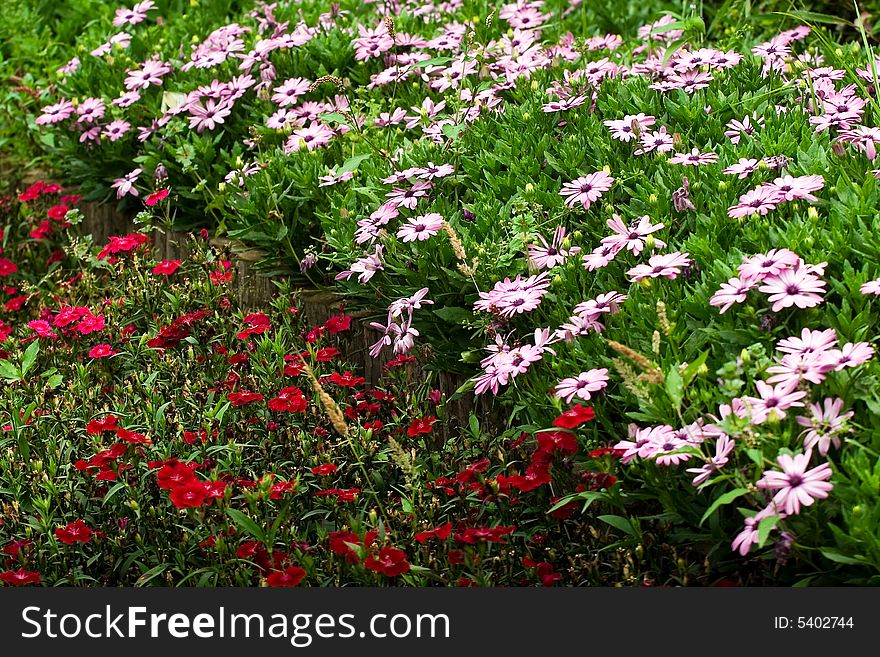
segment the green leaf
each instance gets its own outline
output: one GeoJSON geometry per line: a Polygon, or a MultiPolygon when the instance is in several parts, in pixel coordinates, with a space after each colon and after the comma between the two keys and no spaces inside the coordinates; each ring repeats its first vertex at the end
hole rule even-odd
{"type": "Polygon", "coordinates": [[[465,124],[444,124],[441,129],[443,133],[448,139],[453,140],[458,139],[465,127],[465,124]]]}
{"type": "Polygon", "coordinates": [[[334,123],[342,125],[348,125],[348,120],[345,116],[340,113],[336,112],[332,112],[323,114],[319,115],[319,117],[323,122],[328,123],[334,123]]]}
{"type": "Polygon", "coordinates": [[[33,366],[38,355],[40,346],[38,340],[33,340],[27,349],[22,359],[21,370],[21,375],[22,379],[26,376],[28,372],[33,366]]]}
{"type": "Polygon", "coordinates": [[[838,563],[850,565],[863,565],[867,562],[865,560],[846,556],[835,551],[827,549],[820,550],[821,554],[830,560],[838,563]]]}
{"type": "Polygon", "coordinates": [[[430,66],[441,65],[447,64],[453,61],[453,58],[446,56],[440,56],[416,62],[410,65],[410,69],[422,68],[430,66]]]}
{"type": "Polygon", "coordinates": [[[141,575],[135,583],[134,586],[138,587],[143,586],[148,582],[161,574],[171,566],[168,564],[160,564],[150,569],[141,575]]]}
{"type": "Polygon", "coordinates": [[[461,324],[473,320],[474,316],[472,312],[464,308],[453,306],[447,306],[445,307],[434,310],[433,313],[445,321],[457,324],[461,324]]]}
{"type": "Polygon", "coordinates": [[[370,157],[370,152],[365,154],[357,155],[347,159],[340,168],[335,170],[337,176],[350,171],[355,171],[358,167],[360,163],[370,157]]]}
{"type": "Polygon", "coordinates": [[[787,12],[773,12],[792,17],[803,23],[808,23],[808,22],[847,26],[854,25],[849,21],[840,17],[822,13],[803,10],[794,10],[787,12]]]}
{"type": "Polygon", "coordinates": [[[665,389],[676,411],[680,410],[683,399],[683,395],[684,383],[681,375],[678,371],[677,367],[673,367],[667,374],[665,380],[665,389]]]}
{"type": "Polygon", "coordinates": [[[17,381],[21,380],[18,369],[14,364],[7,360],[0,360],[0,377],[1,377],[10,381],[17,381]]]}
{"type": "Polygon", "coordinates": [[[683,374],[683,384],[685,388],[693,381],[698,371],[705,363],[709,354],[708,350],[701,353],[699,357],[688,365],[683,374]]]}
{"type": "Polygon", "coordinates": [[[637,533],[630,520],[624,517],[616,515],[600,515],[598,519],[633,537],[637,537],[637,533]]]}
{"type": "Polygon", "coordinates": [[[257,523],[240,510],[229,508],[225,511],[239,529],[256,538],[265,544],[265,535],[263,531],[257,523]]]}
{"type": "Polygon", "coordinates": [[[702,517],[699,524],[701,526],[705,520],[715,512],[720,506],[728,504],[745,494],[749,491],[744,488],[737,488],[721,495],[711,504],[702,517]]]}
{"type": "Polygon", "coordinates": [[[63,375],[59,374],[55,374],[48,379],[46,384],[50,389],[54,389],[60,386],[63,382],[63,375]]]}
{"type": "Polygon", "coordinates": [[[758,547],[764,547],[771,531],[775,528],[780,520],[780,517],[776,515],[772,515],[761,520],[758,525],[758,547]]]}

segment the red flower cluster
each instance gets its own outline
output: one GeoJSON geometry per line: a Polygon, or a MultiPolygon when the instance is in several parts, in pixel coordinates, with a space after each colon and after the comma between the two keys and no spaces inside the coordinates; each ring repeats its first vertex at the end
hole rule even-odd
{"type": "Polygon", "coordinates": [[[529,557],[525,557],[522,561],[523,565],[527,568],[535,568],[539,580],[544,587],[549,587],[554,586],[555,582],[561,580],[562,576],[558,573],[554,572],[552,564],[545,562],[536,562],[529,557]]]}
{"type": "Polygon", "coordinates": [[[194,325],[197,324],[212,314],[211,310],[204,309],[183,315],[177,318],[167,327],[161,330],[157,336],[147,341],[147,345],[152,348],[169,348],[176,347],[182,340],[191,335],[191,330],[194,325]]]}
{"type": "Polygon", "coordinates": [[[201,507],[206,501],[223,497],[227,484],[223,481],[209,481],[201,480],[196,477],[195,471],[204,465],[195,462],[185,463],[173,459],[165,462],[150,462],[151,467],[161,467],[157,473],[158,484],[160,489],[170,490],[170,499],[177,508],[201,507]]]}
{"type": "Polygon", "coordinates": [[[249,327],[237,333],[237,338],[241,339],[245,339],[251,335],[257,335],[262,334],[271,328],[270,320],[264,313],[254,313],[246,316],[244,320],[249,327]]]}
{"type": "Polygon", "coordinates": [[[321,496],[335,496],[338,502],[351,502],[355,501],[356,497],[362,490],[358,488],[342,489],[334,488],[318,491],[314,495],[321,496]]]}
{"type": "Polygon", "coordinates": [[[18,200],[25,203],[35,200],[42,195],[47,195],[57,193],[64,190],[61,186],[55,183],[47,183],[44,181],[40,180],[29,186],[27,190],[18,195],[18,200]]]}
{"type": "Polygon", "coordinates": [[[139,233],[133,233],[125,236],[113,236],[109,237],[108,244],[103,247],[96,257],[101,260],[112,254],[127,252],[134,250],[148,243],[149,239],[146,235],[139,233]]]}

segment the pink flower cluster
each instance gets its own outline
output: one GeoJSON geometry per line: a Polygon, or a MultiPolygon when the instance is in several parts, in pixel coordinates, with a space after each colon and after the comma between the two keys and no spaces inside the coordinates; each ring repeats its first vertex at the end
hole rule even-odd
{"type": "Polygon", "coordinates": [[[808,265],[795,253],[787,249],[774,249],[766,253],[743,257],[743,263],[738,268],[740,276],[729,279],[710,299],[710,305],[719,307],[722,314],[735,304],[746,302],[748,292],[756,288],[767,296],[772,305],[772,312],[778,312],[786,307],[812,308],[822,303],[822,295],[825,291],[825,282],[821,280],[827,262],[816,265],[808,265]]]}

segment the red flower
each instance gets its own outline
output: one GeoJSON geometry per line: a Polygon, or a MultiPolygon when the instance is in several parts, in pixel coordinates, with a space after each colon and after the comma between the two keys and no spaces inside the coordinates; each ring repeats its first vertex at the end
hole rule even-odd
{"type": "Polygon", "coordinates": [[[89,542],[93,532],[85,523],[81,518],[64,527],[55,529],[55,536],[62,542],[69,545],[79,542],[84,544],[89,542]]]}
{"type": "Polygon", "coordinates": [[[349,316],[341,315],[332,317],[331,317],[324,323],[322,327],[332,334],[336,334],[350,329],[352,318],[349,316]]]}
{"type": "Polygon", "coordinates": [[[250,314],[244,318],[245,323],[247,323],[249,327],[237,333],[237,338],[244,339],[251,335],[257,335],[265,333],[265,331],[271,328],[270,320],[264,313],[255,313],[254,314],[250,314]]]}
{"type": "Polygon", "coordinates": [[[202,505],[208,497],[208,493],[203,483],[194,478],[185,483],[177,486],[171,489],[170,498],[172,502],[177,508],[198,507],[202,505]]]}
{"type": "Polygon", "coordinates": [[[307,402],[300,388],[293,386],[289,386],[281,389],[277,396],[268,402],[268,406],[270,410],[280,412],[302,412],[306,410],[307,406],[307,402]]]}
{"type": "Polygon", "coordinates": [[[553,426],[562,428],[571,429],[576,427],[583,423],[594,419],[595,413],[592,408],[583,406],[579,404],[558,416],[553,422],[553,426]]]}
{"type": "Polygon", "coordinates": [[[102,358],[111,356],[117,353],[109,344],[101,344],[93,346],[89,352],[89,356],[92,358],[102,358]]]}
{"type": "Polygon", "coordinates": [[[115,435],[122,440],[131,444],[152,444],[150,440],[144,435],[124,428],[118,428],[115,435]]]}
{"type": "Polygon", "coordinates": [[[329,376],[331,382],[344,387],[354,387],[363,384],[365,380],[364,377],[355,377],[350,371],[346,371],[344,374],[334,373],[329,376]]]}
{"type": "Polygon", "coordinates": [[[154,206],[161,201],[168,197],[169,193],[169,189],[161,189],[152,193],[146,197],[145,201],[145,205],[150,206],[154,206]]]}
{"type": "Polygon", "coordinates": [[[277,570],[270,573],[266,579],[268,586],[273,587],[294,587],[299,585],[307,573],[303,568],[296,566],[290,566],[283,570],[277,570]]]}
{"type": "Polygon", "coordinates": [[[48,220],[46,220],[41,222],[38,226],[31,230],[30,235],[31,239],[39,240],[44,239],[50,235],[52,230],[52,226],[48,220]]]}
{"type": "Polygon", "coordinates": [[[118,418],[111,414],[109,414],[100,420],[94,419],[89,421],[86,428],[86,433],[93,435],[99,435],[105,431],[110,431],[115,432],[118,428],[118,418]]]}
{"type": "Polygon", "coordinates": [[[397,357],[389,361],[385,364],[383,369],[388,370],[409,363],[415,362],[417,358],[408,356],[402,354],[397,357]]]}
{"type": "Polygon", "coordinates": [[[109,237],[108,244],[103,247],[96,257],[100,260],[104,259],[109,255],[133,250],[147,243],[148,236],[138,233],[134,233],[124,236],[113,236],[109,237]]]}
{"type": "Polygon", "coordinates": [[[162,275],[170,275],[175,273],[182,263],[182,260],[163,260],[153,267],[152,272],[153,274],[162,275]]]}
{"type": "Polygon", "coordinates": [[[436,417],[432,416],[426,416],[424,417],[415,419],[408,428],[407,432],[410,437],[414,437],[421,434],[427,434],[431,433],[433,423],[436,421],[436,417]]]}
{"type": "Polygon", "coordinates": [[[8,570],[0,573],[0,580],[6,584],[12,586],[22,586],[30,584],[39,584],[41,580],[39,573],[31,571],[27,571],[20,567],[17,571],[8,570]]]}
{"type": "Polygon", "coordinates": [[[239,546],[236,552],[237,557],[243,559],[252,559],[259,551],[266,551],[258,541],[248,541],[239,546]]]}
{"type": "Polygon", "coordinates": [[[480,541],[495,543],[505,543],[503,537],[512,533],[516,530],[516,526],[499,526],[492,528],[466,528],[455,533],[455,540],[461,543],[468,544],[474,544],[480,541]]]}
{"type": "Polygon", "coordinates": [[[229,393],[228,398],[234,407],[238,407],[264,399],[263,395],[255,392],[243,391],[244,392],[229,393]]]}
{"type": "Polygon", "coordinates": [[[70,208],[66,205],[56,205],[49,209],[47,213],[48,217],[53,220],[60,221],[64,219],[66,215],[70,208]]]}
{"type": "Polygon", "coordinates": [[[569,431],[561,430],[552,430],[550,431],[541,431],[536,434],[539,450],[552,453],[558,451],[565,455],[572,455],[579,451],[575,434],[569,431]]]}
{"type": "Polygon", "coordinates": [[[191,481],[195,481],[195,471],[198,466],[193,463],[182,463],[177,461],[165,464],[157,473],[158,483],[160,489],[173,489],[177,487],[185,485],[191,481]]]}
{"type": "Polygon", "coordinates": [[[327,463],[313,468],[312,467],[310,471],[314,474],[321,476],[327,476],[331,474],[337,470],[337,466],[331,463],[327,463]]]}
{"type": "Polygon", "coordinates": [[[319,362],[328,362],[341,353],[339,350],[333,347],[329,347],[318,350],[315,354],[315,360],[319,362]]]}
{"type": "Polygon", "coordinates": [[[329,533],[329,548],[334,554],[345,557],[347,563],[352,564],[357,563],[358,559],[358,552],[351,546],[369,548],[375,540],[379,533],[376,530],[366,532],[362,542],[359,536],[349,531],[338,531],[329,533]]]}
{"type": "Polygon", "coordinates": [[[404,551],[393,547],[387,546],[380,549],[378,555],[369,557],[364,561],[364,565],[369,569],[383,574],[389,577],[393,577],[398,576],[406,572],[410,569],[410,565],[406,560],[406,554],[404,551]]]}
{"type": "Polygon", "coordinates": [[[18,268],[15,263],[5,258],[0,258],[0,277],[5,277],[17,272],[18,268]]]}
{"type": "Polygon", "coordinates": [[[448,551],[447,558],[449,565],[454,566],[464,564],[465,560],[465,556],[463,550],[459,549],[453,549],[448,551]]]}
{"type": "Polygon", "coordinates": [[[78,332],[84,335],[86,334],[103,330],[105,326],[105,318],[101,315],[96,315],[88,314],[77,324],[76,329],[78,332]]]}
{"type": "Polygon", "coordinates": [[[315,492],[315,495],[320,496],[335,496],[338,502],[353,502],[357,494],[358,494],[362,491],[358,488],[352,488],[348,489],[329,489],[315,492]]]}
{"type": "Polygon", "coordinates": [[[284,493],[291,492],[295,492],[296,488],[295,482],[282,482],[273,483],[270,490],[270,499],[281,499],[284,493]]]}
{"type": "Polygon", "coordinates": [[[452,522],[447,522],[446,524],[428,531],[415,534],[415,540],[420,543],[424,543],[430,538],[436,538],[439,540],[445,540],[450,536],[452,528],[452,522]]]}
{"type": "Polygon", "coordinates": [[[553,586],[555,582],[561,580],[562,576],[558,573],[554,572],[553,567],[549,562],[541,562],[536,565],[537,570],[537,574],[541,582],[543,587],[549,587],[553,586]]]}

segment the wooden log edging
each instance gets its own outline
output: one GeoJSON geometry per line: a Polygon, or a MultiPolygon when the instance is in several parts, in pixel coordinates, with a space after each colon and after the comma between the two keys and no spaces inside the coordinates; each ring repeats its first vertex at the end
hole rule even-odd
{"type": "MultiPolygon", "coordinates": [[[[447,439],[455,435],[458,428],[467,426],[471,414],[477,414],[483,429],[495,433],[500,432],[504,424],[498,408],[489,400],[478,398],[471,392],[453,401],[447,401],[467,380],[465,376],[451,372],[434,372],[435,387],[441,391],[447,400],[444,416],[438,427],[440,436],[447,439]]],[[[267,307],[277,290],[271,279],[260,274],[254,266],[265,255],[258,250],[245,248],[240,242],[224,238],[213,238],[210,244],[228,250],[236,274],[230,293],[243,308],[256,310],[267,307]]],[[[369,311],[347,311],[353,319],[350,330],[340,336],[346,359],[356,367],[369,385],[379,385],[391,354],[383,353],[377,359],[369,356],[369,349],[380,337],[380,333],[368,325],[368,319],[375,315],[369,311]]],[[[112,235],[122,235],[138,230],[132,215],[126,215],[110,203],[83,203],[82,233],[91,235],[95,244],[104,244],[112,235]]],[[[345,298],[331,291],[302,287],[294,290],[307,325],[316,326],[339,314],[345,298]]],[[[161,259],[186,259],[190,254],[190,234],[177,231],[156,230],[151,235],[161,259]]],[[[407,381],[415,388],[429,374],[421,362],[406,364],[407,381]]]]}

